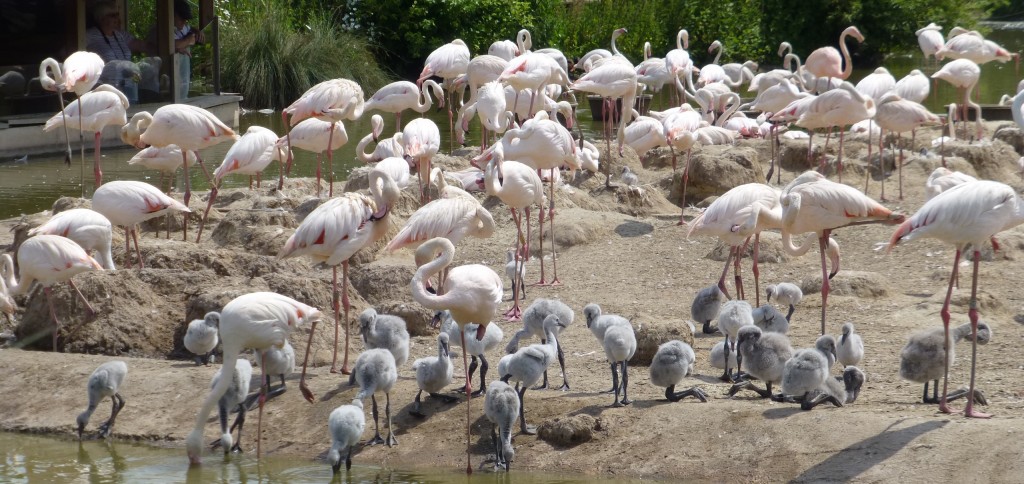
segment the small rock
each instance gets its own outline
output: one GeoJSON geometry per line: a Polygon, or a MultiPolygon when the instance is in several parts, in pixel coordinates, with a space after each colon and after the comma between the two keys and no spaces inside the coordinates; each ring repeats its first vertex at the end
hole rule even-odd
{"type": "Polygon", "coordinates": [[[590,441],[593,437],[593,433],[597,428],[600,422],[590,415],[582,414],[566,417],[560,417],[543,422],[538,429],[538,437],[554,446],[567,447],[573,446],[590,441]]]}

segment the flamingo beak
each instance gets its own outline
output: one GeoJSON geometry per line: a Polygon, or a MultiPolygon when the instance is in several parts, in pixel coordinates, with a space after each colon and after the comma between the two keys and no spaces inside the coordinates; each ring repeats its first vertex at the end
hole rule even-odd
{"type": "Polygon", "coordinates": [[[476,338],[478,341],[482,340],[486,332],[486,325],[481,324],[480,326],[479,324],[476,333],[476,338]]]}

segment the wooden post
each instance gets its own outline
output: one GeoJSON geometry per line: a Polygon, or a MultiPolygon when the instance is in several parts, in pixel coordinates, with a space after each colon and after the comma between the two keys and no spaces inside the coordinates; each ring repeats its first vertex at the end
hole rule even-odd
{"type": "Polygon", "coordinates": [[[172,0],[157,0],[155,12],[156,18],[157,42],[157,55],[162,59],[161,66],[162,73],[170,78],[169,100],[173,102],[180,102],[177,98],[176,87],[179,81],[174,64],[173,10],[173,4],[172,0]]]}

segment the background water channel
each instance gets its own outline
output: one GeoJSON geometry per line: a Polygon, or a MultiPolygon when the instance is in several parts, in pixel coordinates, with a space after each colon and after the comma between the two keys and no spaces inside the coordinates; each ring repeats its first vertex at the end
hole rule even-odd
{"type": "MultiPolygon", "coordinates": [[[[46,210],[59,196],[77,196],[81,194],[77,134],[72,132],[73,148],[76,158],[70,167],[64,166],[62,155],[34,156],[22,161],[0,160],[0,219],[46,210]]],[[[983,66],[978,99],[983,104],[995,104],[1003,94],[1013,94],[1021,77],[1013,62],[1002,64],[992,62],[983,66]]],[[[128,165],[127,161],[138,151],[125,146],[119,149],[104,149],[102,161],[105,180],[127,179],[159,184],[159,173],[128,165]]],[[[343,180],[349,171],[359,163],[355,158],[355,148],[358,142],[370,130],[369,113],[356,122],[344,122],[350,141],[335,153],[335,172],[339,180],[343,180]]],[[[913,69],[920,69],[929,75],[940,67],[934,60],[923,62],[919,49],[915,53],[889,57],[883,64],[898,79],[913,69]]],[[[988,37],[1013,52],[1024,51],[1024,23],[989,23],[993,30],[988,37]]],[[[285,132],[279,113],[267,114],[251,111],[240,116],[239,134],[252,125],[265,126],[280,134],[285,132]]],[[[934,112],[942,113],[946,104],[957,101],[955,89],[945,82],[933,83],[932,92],[925,104],[934,112]]],[[[315,176],[315,154],[296,149],[296,165],[293,169],[293,176],[315,176]]],[[[586,102],[581,97],[578,117],[585,136],[589,139],[602,132],[600,125],[592,121],[586,102]]],[[[229,147],[226,142],[200,153],[211,172],[222,160],[229,147]]],[[[442,152],[448,153],[449,142],[447,113],[443,111],[432,110],[426,114],[441,127],[442,152]]],[[[201,170],[191,170],[191,181],[194,190],[203,191],[209,187],[201,170]]],[[[654,96],[651,109],[663,109],[669,105],[667,91],[662,91],[654,96]]],[[[224,187],[246,186],[249,178],[240,176],[226,178],[224,187]]],[[[475,120],[466,141],[471,145],[479,143],[479,127],[475,120]]],[[[393,115],[382,113],[385,119],[385,136],[390,136],[394,127],[393,115]]],[[[873,67],[855,69],[851,79],[858,80],[873,71],[873,67]]],[[[87,167],[87,194],[92,192],[91,167],[87,167]]],[[[272,163],[266,174],[276,178],[278,165],[272,163]]],[[[87,141],[87,165],[92,163],[91,141],[87,141]]],[[[183,174],[179,170],[174,187],[181,187],[183,174]]],[[[416,113],[406,113],[406,123],[416,113]]],[[[915,44],[917,39],[908,39],[908,44],[915,44]]]]}
{"type": "MultiPolygon", "coordinates": [[[[552,484],[589,483],[633,483],[639,480],[560,476],[517,471],[510,473],[490,471],[490,466],[469,476],[457,470],[409,471],[392,470],[360,465],[357,453],[351,471],[334,478],[330,466],[324,461],[264,456],[258,463],[253,455],[234,455],[224,459],[207,456],[202,466],[189,467],[183,450],[124,442],[94,440],[82,442],[51,437],[0,432],[0,482],[105,483],[165,483],[178,482],[199,483],[222,482],[314,483],[333,482],[366,483],[459,483],[474,484],[497,483],[552,484]]],[[[326,453],[329,444],[325,442],[323,449],[316,449],[309,454],[326,453]]]]}

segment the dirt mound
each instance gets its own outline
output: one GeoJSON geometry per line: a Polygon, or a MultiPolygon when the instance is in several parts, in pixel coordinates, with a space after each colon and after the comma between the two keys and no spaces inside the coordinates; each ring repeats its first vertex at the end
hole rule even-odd
{"type": "Polygon", "coordinates": [[[1016,169],[1019,156],[1012,146],[998,140],[985,141],[978,143],[968,143],[960,141],[947,143],[945,148],[947,155],[962,158],[969,163],[980,178],[1009,183],[1020,180],[1016,169]]]}
{"type": "MultiPolygon", "coordinates": [[[[556,209],[555,228],[554,227],[555,240],[558,250],[589,244],[606,236],[621,216],[604,212],[596,212],[574,208],[560,210],[556,209]]],[[[533,231],[535,237],[530,247],[532,253],[540,255],[540,245],[539,236],[543,236],[545,240],[546,251],[550,250],[551,230],[551,224],[546,221],[543,234],[539,234],[537,229],[533,231]]]]}
{"type": "Polygon", "coordinates": [[[694,342],[693,330],[687,321],[679,319],[664,320],[645,313],[641,313],[629,318],[634,327],[637,341],[637,349],[629,363],[633,365],[649,366],[660,345],[671,340],[680,340],[692,346],[694,342]]]}
{"type": "MultiPolygon", "coordinates": [[[[693,152],[687,190],[687,202],[695,202],[713,195],[720,195],[733,187],[748,183],[764,181],[765,174],[754,149],[731,146],[705,146],[693,152]]],[[[662,189],[670,188],[668,199],[677,201],[681,198],[685,156],[682,156],[678,171],[660,180],[659,185],[662,189]]]]}
{"type": "Polygon", "coordinates": [[[599,420],[587,414],[581,414],[565,417],[560,417],[545,421],[537,428],[539,438],[556,447],[571,447],[593,440],[595,431],[600,428],[599,420]]]}
{"type": "MultiPolygon", "coordinates": [[[[782,243],[781,235],[773,232],[762,232],[760,235],[760,246],[758,250],[758,263],[777,263],[784,262],[789,260],[789,255],[784,251],[782,243]]],[[[725,262],[729,255],[730,247],[726,243],[718,242],[714,249],[704,256],[707,258],[716,261],[725,262]]],[[[752,238],[746,248],[743,254],[743,258],[749,259],[753,258],[754,242],[752,238]]],[[[749,260],[743,263],[749,263],[749,260]]]]}
{"type": "MultiPolygon", "coordinates": [[[[854,296],[862,298],[881,298],[890,293],[888,279],[878,272],[852,271],[843,269],[830,280],[830,295],[839,296],[854,296]]],[[[822,285],[821,275],[806,281],[799,286],[805,295],[810,294],[820,293],[822,285]]]]}
{"type": "Polygon", "coordinates": [[[1024,155],[1024,133],[1014,124],[1005,124],[998,126],[992,136],[993,139],[999,140],[1011,146],[1018,155],[1024,155]]]}

